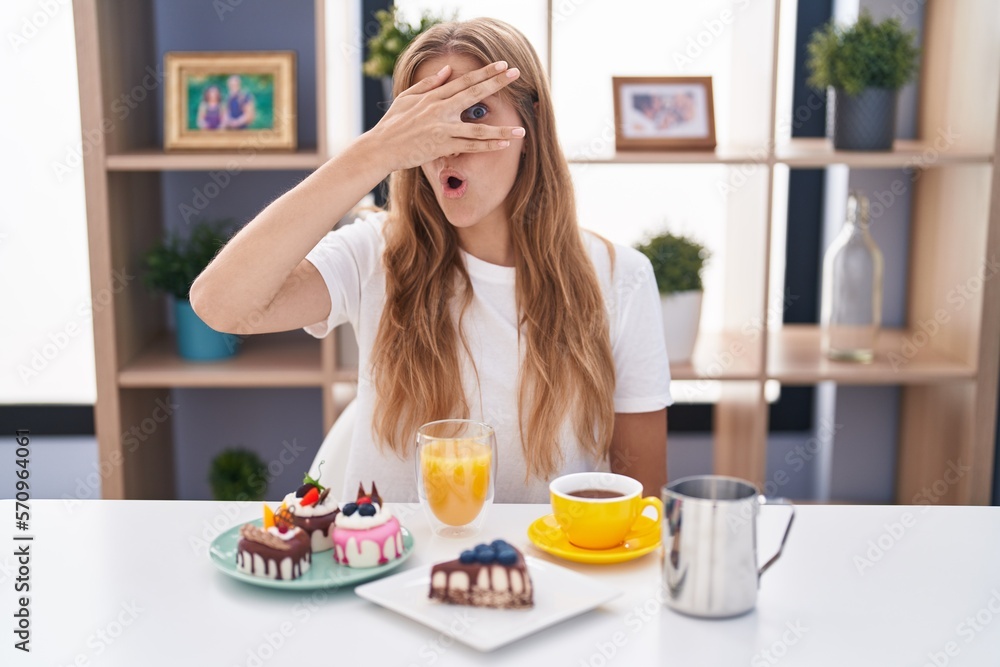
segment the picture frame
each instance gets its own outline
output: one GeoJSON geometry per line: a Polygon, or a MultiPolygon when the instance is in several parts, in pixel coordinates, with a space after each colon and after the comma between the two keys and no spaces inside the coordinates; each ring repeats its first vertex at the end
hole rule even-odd
{"type": "Polygon", "coordinates": [[[164,150],[295,150],[297,146],[296,127],[296,64],[294,51],[220,52],[169,52],[165,54],[164,65],[166,84],[164,119],[164,150]]]}
{"type": "Polygon", "coordinates": [[[616,149],[621,151],[638,150],[713,150],[716,145],[714,121],[714,107],[711,77],[613,77],[616,149]]]}

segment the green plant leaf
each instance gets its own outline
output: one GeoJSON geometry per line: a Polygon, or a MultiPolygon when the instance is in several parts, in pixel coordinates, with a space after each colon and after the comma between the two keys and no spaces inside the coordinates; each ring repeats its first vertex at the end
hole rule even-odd
{"type": "Polygon", "coordinates": [[[704,246],[688,237],[665,233],[650,238],[644,243],[636,244],[635,248],[645,255],[651,262],[659,291],[663,295],[692,290],[703,290],[701,272],[706,261],[710,258],[711,254],[704,246]]]}
{"type": "Polygon", "coordinates": [[[147,288],[171,294],[180,299],[189,299],[191,285],[228,241],[231,235],[227,230],[234,223],[230,218],[213,222],[198,222],[193,225],[187,238],[178,233],[169,234],[145,254],[143,281],[147,288]]]}
{"type": "Polygon", "coordinates": [[[919,50],[915,45],[916,31],[903,31],[900,20],[892,17],[877,24],[865,9],[853,26],[838,26],[832,21],[814,32],[807,47],[809,76],[808,84],[819,91],[831,86],[853,96],[870,87],[897,90],[911,80],[916,72],[919,50]]]}
{"type": "MultiPolygon", "coordinates": [[[[304,474],[303,484],[311,484],[317,487],[318,492],[321,493],[325,490],[325,487],[320,483],[318,478],[314,478],[310,476],[308,472],[304,474]]],[[[321,472],[322,466],[325,461],[321,461],[318,467],[319,469],[318,475],[321,476],[321,472]]]]}
{"type": "Polygon", "coordinates": [[[260,501],[265,498],[269,479],[267,466],[255,452],[234,446],[223,451],[214,458],[209,471],[209,482],[215,500],[238,501],[260,501]]]}
{"type": "Polygon", "coordinates": [[[379,10],[375,12],[375,17],[379,24],[379,32],[367,40],[369,55],[362,67],[363,72],[367,77],[376,78],[392,76],[397,58],[416,37],[434,25],[457,18],[457,12],[450,17],[439,16],[424,12],[418,24],[414,25],[402,22],[397,15],[397,10],[394,5],[390,10],[379,10]]]}

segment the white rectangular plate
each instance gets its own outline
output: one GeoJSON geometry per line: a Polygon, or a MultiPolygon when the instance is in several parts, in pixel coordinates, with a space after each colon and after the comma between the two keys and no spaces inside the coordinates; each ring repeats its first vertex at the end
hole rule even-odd
{"type": "Polygon", "coordinates": [[[595,608],[619,596],[622,592],[601,582],[554,564],[531,557],[525,558],[534,589],[534,607],[530,609],[499,609],[447,604],[429,599],[430,568],[414,568],[355,588],[355,593],[361,597],[426,625],[480,651],[490,651],[567,619],[595,608]]]}

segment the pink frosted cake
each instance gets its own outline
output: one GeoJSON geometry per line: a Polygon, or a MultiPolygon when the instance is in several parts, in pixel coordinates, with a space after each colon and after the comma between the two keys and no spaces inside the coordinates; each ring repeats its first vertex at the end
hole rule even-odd
{"type": "Polygon", "coordinates": [[[302,485],[297,491],[287,494],[283,500],[282,507],[288,507],[291,512],[294,525],[303,530],[310,536],[312,552],[317,553],[333,548],[332,530],[335,519],[340,510],[337,503],[330,493],[330,489],[321,485],[318,480],[306,474],[302,485]]]}
{"type": "Polygon", "coordinates": [[[333,533],[334,557],[336,562],[355,568],[365,568],[378,566],[399,558],[403,553],[403,540],[399,522],[384,505],[373,481],[371,494],[365,493],[363,485],[359,485],[358,497],[355,502],[343,504],[335,520],[333,533]]]}

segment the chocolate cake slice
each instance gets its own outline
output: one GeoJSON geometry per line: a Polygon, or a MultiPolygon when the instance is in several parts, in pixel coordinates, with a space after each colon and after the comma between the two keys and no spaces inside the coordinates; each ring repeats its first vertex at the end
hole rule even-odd
{"type": "Polygon", "coordinates": [[[241,526],[236,558],[238,571],[265,578],[285,580],[296,579],[310,570],[312,552],[309,534],[296,527],[282,529],[278,527],[260,528],[250,523],[241,526]]]}
{"type": "Polygon", "coordinates": [[[504,540],[495,540],[489,544],[479,544],[474,549],[463,551],[459,559],[432,565],[429,598],[452,604],[511,609],[518,608],[531,608],[533,604],[533,587],[522,553],[504,540]]]}

